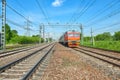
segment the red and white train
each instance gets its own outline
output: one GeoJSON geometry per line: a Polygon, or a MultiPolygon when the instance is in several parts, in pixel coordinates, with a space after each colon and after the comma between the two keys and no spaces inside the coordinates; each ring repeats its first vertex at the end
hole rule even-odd
{"type": "Polygon", "coordinates": [[[68,31],[66,32],[60,37],[59,42],[63,44],[64,45],[68,46],[69,47],[78,47],[80,44],[80,32],[79,32],[72,30],[73,31],[68,31]]]}

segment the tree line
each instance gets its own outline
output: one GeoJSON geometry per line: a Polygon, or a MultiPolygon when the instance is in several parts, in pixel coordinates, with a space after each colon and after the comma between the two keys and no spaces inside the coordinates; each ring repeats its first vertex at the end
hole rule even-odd
{"type": "MultiPolygon", "coordinates": [[[[11,30],[10,26],[7,24],[5,25],[6,31],[5,35],[6,39],[6,43],[9,44],[10,43],[17,44],[15,43],[20,44],[28,44],[35,43],[39,43],[39,39],[40,39],[39,35],[34,35],[29,37],[27,36],[22,36],[18,35],[18,34],[17,30],[11,30]]],[[[44,40],[45,39],[41,38],[41,42],[44,42],[44,40]]]]}
{"type": "MultiPolygon", "coordinates": [[[[114,40],[115,41],[119,41],[120,39],[120,31],[116,32],[112,35],[110,32],[105,32],[101,34],[99,34],[95,36],[94,35],[94,40],[97,41],[110,41],[114,40]]],[[[86,41],[86,42],[91,40],[91,37],[87,36],[89,37],[84,37],[84,41],[86,41]]]]}

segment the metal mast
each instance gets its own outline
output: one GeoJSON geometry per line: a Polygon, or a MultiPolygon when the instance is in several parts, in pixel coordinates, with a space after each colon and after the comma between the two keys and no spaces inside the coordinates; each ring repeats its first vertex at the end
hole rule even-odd
{"type": "Polygon", "coordinates": [[[42,25],[40,25],[39,36],[39,45],[41,42],[42,36],[41,35],[42,25]]]}
{"type": "Polygon", "coordinates": [[[80,27],[81,31],[81,45],[83,45],[83,40],[84,42],[83,37],[83,28],[81,23],[80,27]]]}
{"type": "Polygon", "coordinates": [[[26,23],[26,28],[27,32],[26,30],[26,36],[30,36],[30,25],[29,16],[28,19],[26,23]]]}
{"type": "Polygon", "coordinates": [[[93,47],[95,45],[94,40],[93,31],[91,27],[91,42],[93,47]]]}
{"type": "Polygon", "coordinates": [[[1,42],[2,46],[1,44],[1,47],[4,51],[6,48],[6,40],[5,36],[6,28],[5,30],[6,20],[6,0],[2,0],[2,29],[1,42]]]}
{"type": "Polygon", "coordinates": [[[43,37],[45,43],[45,27],[43,23],[42,27],[43,25],[43,37]]]}

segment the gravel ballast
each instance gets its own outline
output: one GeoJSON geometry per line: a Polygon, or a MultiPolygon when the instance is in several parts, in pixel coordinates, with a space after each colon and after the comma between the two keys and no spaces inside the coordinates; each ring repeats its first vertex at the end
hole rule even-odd
{"type": "Polygon", "coordinates": [[[43,74],[40,79],[43,80],[113,80],[111,79],[107,76],[106,76],[100,71],[89,65],[84,62],[83,61],[80,55],[79,55],[75,53],[73,53],[73,51],[69,48],[63,46],[59,44],[57,44],[54,51],[52,58],[51,57],[50,63],[43,74]]]}

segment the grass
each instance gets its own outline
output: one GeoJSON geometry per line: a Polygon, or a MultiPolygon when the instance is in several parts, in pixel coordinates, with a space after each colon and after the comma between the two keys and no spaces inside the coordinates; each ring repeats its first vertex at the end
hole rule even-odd
{"type": "MultiPolygon", "coordinates": [[[[6,49],[9,50],[13,50],[13,49],[22,47],[31,46],[36,45],[34,44],[6,44],[6,49]]],[[[0,49],[1,51],[1,47],[0,49]]]]}
{"type": "Polygon", "coordinates": [[[90,43],[92,42],[84,42],[84,46],[88,46],[98,48],[106,49],[111,50],[120,51],[120,41],[96,41],[94,46],[90,43]]]}

